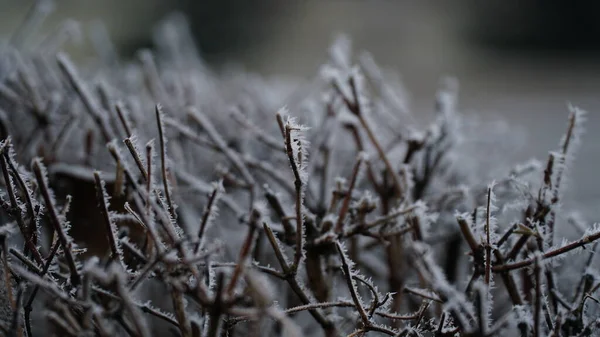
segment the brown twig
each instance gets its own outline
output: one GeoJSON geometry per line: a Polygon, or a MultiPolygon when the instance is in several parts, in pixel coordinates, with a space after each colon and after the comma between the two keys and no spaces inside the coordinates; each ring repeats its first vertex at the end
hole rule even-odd
{"type": "Polygon", "coordinates": [[[49,189],[46,174],[46,170],[39,158],[33,160],[33,170],[37,180],[40,191],[44,200],[51,224],[52,224],[57,234],[59,242],[60,242],[70,271],[70,277],[72,286],[77,286],[81,280],[77,270],[75,260],[72,251],[71,252],[72,244],[71,239],[68,237],[63,228],[63,222],[59,217],[59,215],[56,209],[52,195],[49,189]]]}

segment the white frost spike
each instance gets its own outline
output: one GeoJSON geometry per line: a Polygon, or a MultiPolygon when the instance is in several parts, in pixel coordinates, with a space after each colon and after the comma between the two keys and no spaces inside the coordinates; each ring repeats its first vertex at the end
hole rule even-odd
{"type": "Polygon", "coordinates": [[[352,97],[352,93],[351,89],[347,84],[347,72],[331,65],[326,64],[321,67],[319,72],[321,77],[328,83],[333,85],[335,89],[341,93],[342,97],[347,98],[347,99],[352,97]]]}
{"type": "Polygon", "coordinates": [[[457,99],[458,95],[459,85],[457,80],[452,78],[444,78],[441,84],[442,88],[438,92],[436,98],[436,111],[442,116],[447,118],[451,116],[455,112],[457,99]]]}
{"type": "Polygon", "coordinates": [[[286,139],[289,137],[291,141],[291,146],[294,159],[296,161],[302,184],[306,184],[308,176],[308,172],[305,170],[308,162],[308,151],[309,143],[305,136],[305,132],[310,128],[297,123],[295,117],[288,117],[285,125],[286,139]]]}
{"type": "Polygon", "coordinates": [[[341,69],[349,69],[352,63],[351,56],[352,47],[352,43],[348,36],[341,34],[336,36],[335,40],[333,44],[330,48],[329,53],[333,64],[341,69]]]}
{"type": "Polygon", "coordinates": [[[369,115],[371,111],[371,102],[368,96],[366,81],[365,77],[359,67],[353,67],[350,75],[354,83],[354,87],[356,92],[356,97],[353,98],[357,100],[354,103],[356,104],[363,117],[369,115]]]}
{"type": "Polygon", "coordinates": [[[1,226],[0,227],[0,237],[5,237],[5,238],[9,237],[16,232],[18,227],[17,227],[16,223],[12,222],[9,223],[1,226]]]}
{"type": "Polygon", "coordinates": [[[479,323],[483,326],[480,326],[481,331],[485,333],[489,331],[492,321],[492,311],[493,307],[492,302],[492,296],[491,285],[487,285],[480,280],[477,280],[473,285],[473,291],[477,294],[478,306],[478,316],[479,323]]]}
{"type": "Polygon", "coordinates": [[[568,148],[568,159],[570,158],[580,144],[582,136],[585,130],[584,125],[587,119],[586,116],[587,112],[570,104],[569,103],[568,108],[570,112],[568,128],[567,132],[562,138],[560,142],[560,146],[562,151],[566,148],[568,148]]]}
{"type": "Polygon", "coordinates": [[[528,306],[520,305],[514,305],[513,308],[514,318],[514,322],[518,325],[524,324],[527,329],[532,329],[534,324],[534,322],[531,310],[528,306]]]}
{"type": "MultiPolygon", "coordinates": [[[[24,190],[24,195],[26,203],[18,206],[21,207],[31,213],[30,215],[36,218],[36,222],[40,221],[38,216],[37,218],[34,209],[28,209],[28,206],[34,207],[39,204],[35,199],[33,195],[33,190],[31,186],[31,180],[33,180],[31,174],[18,165],[17,161],[15,159],[16,154],[12,143],[9,136],[7,140],[8,144],[7,159],[7,163],[12,170],[16,172],[18,185],[24,190]]],[[[12,175],[10,178],[11,184],[14,184],[12,175]]],[[[36,228],[33,230],[39,230],[36,223],[36,228]]],[[[17,201],[20,201],[17,195],[17,201]]]]}

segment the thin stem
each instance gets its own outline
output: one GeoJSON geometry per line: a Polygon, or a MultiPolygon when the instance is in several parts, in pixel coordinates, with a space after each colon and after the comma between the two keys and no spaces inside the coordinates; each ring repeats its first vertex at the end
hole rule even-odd
{"type": "Polygon", "coordinates": [[[46,170],[39,158],[35,158],[33,164],[33,169],[42,195],[45,203],[49,219],[57,234],[58,239],[61,244],[70,272],[70,277],[72,285],[77,286],[81,280],[77,270],[75,260],[71,250],[72,246],[72,242],[65,232],[57,211],[47,183],[46,170]]]}
{"type": "Polygon", "coordinates": [[[116,227],[110,215],[109,206],[107,201],[108,197],[107,193],[105,189],[105,183],[100,176],[100,172],[96,171],[95,170],[94,174],[97,196],[97,200],[100,206],[100,211],[103,217],[108,239],[109,245],[111,252],[111,259],[122,263],[122,257],[116,236],[116,227]]]}
{"type": "Polygon", "coordinates": [[[122,102],[121,103],[120,101],[116,103],[116,110],[120,121],[125,131],[125,134],[127,138],[131,137],[133,135],[132,133],[132,129],[126,116],[125,112],[125,108],[122,102]]]}
{"type": "Polygon", "coordinates": [[[352,273],[345,254],[341,245],[339,242],[336,242],[336,247],[340,256],[342,264],[342,268],[346,277],[346,283],[351,295],[352,299],[355,304],[355,306],[358,311],[364,326],[366,327],[372,324],[366,311],[359,297],[357,290],[356,285],[352,277],[352,273]]]}
{"type": "Polygon", "coordinates": [[[292,270],[297,270],[302,259],[304,244],[304,217],[302,213],[303,189],[304,185],[300,173],[300,163],[295,160],[292,139],[292,132],[294,129],[288,121],[284,128],[284,140],[287,156],[294,175],[294,184],[296,191],[295,210],[296,208],[296,243],[294,259],[292,270]]]}
{"type": "Polygon", "coordinates": [[[487,199],[486,222],[485,230],[486,234],[486,238],[485,251],[486,251],[485,258],[485,268],[484,281],[486,285],[489,285],[491,277],[491,252],[492,250],[490,233],[491,231],[491,202],[492,188],[491,185],[488,189],[487,199]]]}
{"type": "MultiPolygon", "coordinates": [[[[600,239],[600,232],[599,232],[585,236],[581,239],[556,249],[545,252],[541,255],[542,259],[547,259],[555,257],[566,253],[572,250],[582,247],[599,239],[600,239]]],[[[535,261],[534,257],[529,259],[513,263],[494,266],[492,268],[492,272],[501,272],[519,269],[532,265],[535,261]]]]}
{"type": "Polygon", "coordinates": [[[16,220],[20,230],[24,237],[26,246],[33,255],[37,263],[41,264],[43,263],[43,259],[39,251],[32,240],[32,235],[29,235],[21,210],[19,206],[16,194],[8,166],[5,153],[10,150],[10,141],[5,141],[0,148],[1,155],[0,156],[0,164],[5,182],[7,193],[8,193],[12,211],[11,214],[16,220]]]}
{"type": "Polygon", "coordinates": [[[167,171],[166,144],[166,139],[164,134],[162,117],[163,115],[162,108],[158,103],[155,107],[156,117],[158,128],[159,136],[161,167],[161,173],[162,177],[165,196],[171,217],[173,219],[177,219],[175,210],[171,195],[170,187],[169,182],[169,176],[167,171]]]}
{"type": "Polygon", "coordinates": [[[145,181],[149,180],[148,179],[148,173],[142,161],[141,156],[139,152],[136,148],[131,137],[124,139],[124,143],[125,143],[133,158],[145,181]]]}
{"type": "MultiPolygon", "coordinates": [[[[290,268],[272,231],[268,224],[263,223],[263,227],[283,271],[287,282],[297,296],[304,305],[307,305],[311,304],[310,299],[298,282],[296,278],[296,271],[290,268]]],[[[325,317],[316,308],[312,308],[308,311],[324,330],[331,332],[336,330],[334,323],[329,320],[325,317]]]]}
{"type": "Polygon", "coordinates": [[[250,208],[254,207],[255,191],[256,182],[245,163],[236,152],[232,150],[228,147],[226,142],[218,132],[210,120],[203,114],[199,111],[193,108],[191,108],[188,113],[189,116],[204,129],[207,134],[212,141],[229,160],[234,167],[238,170],[249,187],[250,195],[250,199],[249,206],[250,208]]]}
{"type": "Polygon", "coordinates": [[[214,207],[216,207],[216,203],[219,193],[222,192],[222,181],[218,181],[215,185],[209,197],[208,202],[203,213],[202,217],[197,236],[198,242],[194,250],[194,254],[197,254],[201,246],[205,231],[210,218],[214,215],[214,207]]]}
{"type": "Polygon", "coordinates": [[[541,286],[542,278],[542,268],[540,264],[542,263],[539,253],[533,258],[534,262],[535,286],[534,313],[533,337],[540,337],[542,333],[541,330],[541,316],[543,297],[541,286]]]}
{"type": "Polygon", "coordinates": [[[250,220],[248,228],[248,232],[245,239],[243,244],[240,250],[238,261],[230,281],[225,291],[228,296],[231,296],[237,284],[239,279],[242,275],[245,267],[247,263],[248,256],[250,255],[251,249],[255,238],[255,234],[258,224],[260,217],[260,213],[255,208],[250,215],[250,220]]]}
{"type": "Polygon", "coordinates": [[[335,233],[340,234],[343,230],[345,217],[349,209],[352,193],[356,185],[361,166],[364,160],[364,154],[360,154],[354,166],[352,173],[349,187],[345,197],[342,204],[335,227],[335,233]]]}

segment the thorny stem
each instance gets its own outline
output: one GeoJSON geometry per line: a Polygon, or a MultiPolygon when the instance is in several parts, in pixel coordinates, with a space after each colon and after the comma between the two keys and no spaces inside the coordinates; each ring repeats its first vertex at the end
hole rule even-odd
{"type": "Polygon", "coordinates": [[[488,188],[487,200],[486,223],[485,230],[486,234],[486,238],[485,249],[486,250],[485,257],[485,273],[484,280],[486,285],[489,285],[491,277],[491,254],[492,250],[490,234],[491,228],[490,229],[491,223],[491,203],[492,187],[488,188]]]}
{"type": "Polygon", "coordinates": [[[172,219],[177,219],[175,210],[171,195],[170,187],[169,182],[169,176],[167,171],[166,144],[166,139],[164,134],[162,117],[163,115],[162,108],[158,103],[155,108],[156,117],[159,135],[160,156],[161,162],[161,171],[162,177],[165,196],[169,210],[170,215],[172,219]]]}
{"type": "MultiPolygon", "coordinates": [[[[5,140],[0,149],[0,163],[7,190],[9,197],[12,210],[12,214],[15,218],[20,229],[24,237],[26,246],[33,255],[38,264],[43,264],[43,259],[37,248],[32,240],[33,235],[27,234],[35,231],[35,229],[27,230],[21,209],[18,204],[17,198],[9,171],[6,153],[10,144],[5,140]]],[[[33,221],[30,225],[33,226],[33,221]]]]}
{"type": "MultiPolygon", "coordinates": [[[[36,220],[37,215],[34,209],[33,198],[28,187],[25,182],[22,175],[18,170],[16,164],[8,151],[10,151],[10,146],[7,151],[3,151],[7,163],[22,191],[25,199],[25,204],[30,218],[29,233],[28,237],[32,240],[34,244],[37,244],[37,235],[36,220]]],[[[3,165],[3,170],[4,168],[4,162],[3,165]]]]}
{"type": "Polygon", "coordinates": [[[362,302],[358,295],[356,285],[352,277],[352,272],[349,265],[343,249],[339,242],[337,242],[336,245],[342,264],[342,268],[346,277],[347,286],[350,292],[353,301],[358,311],[362,321],[363,326],[367,327],[372,324],[366,311],[363,306],[362,302]]]}
{"type": "Polygon", "coordinates": [[[44,200],[51,224],[52,224],[57,234],[58,239],[61,244],[70,272],[71,284],[74,286],[78,286],[81,280],[77,270],[76,264],[71,250],[72,244],[65,232],[53,201],[45,176],[45,169],[39,158],[34,160],[33,165],[33,169],[42,195],[44,200]]]}
{"type": "MultiPolygon", "coordinates": [[[[295,272],[299,266],[302,258],[304,246],[304,217],[302,213],[303,183],[300,173],[300,169],[301,162],[297,162],[294,156],[292,135],[292,131],[295,130],[289,122],[284,125],[284,139],[286,152],[294,175],[294,184],[296,191],[295,210],[296,208],[296,243],[294,259],[291,269],[295,272]]],[[[281,114],[278,114],[278,121],[282,120],[281,114]]]]}
{"type": "MultiPolygon", "coordinates": [[[[151,217],[150,203],[150,199],[153,193],[152,192],[154,185],[153,175],[154,165],[153,161],[154,159],[154,141],[152,138],[146,145],[146,156],[147,170],[146,193],[147,199],[145,200],[146,206],[145,211],[147,218],[151,217]]],[[[152,250],[150,238],[154,241],[158,240],[155,235],[154,236],[151,231],[150,236],[147,236],[147,247],[148,251],[152,250]]]]}
{"type": "MultiPolygon", "coordinates": [[[[8,261],[8,251],[6,241],[6,237],[3,235],[0,239],[0,243],[2,250],[2,262],[4,281],[5,290],[7,297],[8,303],[13,311],[14,312],[18,312],[20,303],[15,300],[13,290],[14,289],[13,284],[11,277],[11,273],[8,261]]],[[[17,330],[13,330],[12,332],[16,332],[20,337],[22,336],[22,330],[20,326],[17,330]]]]}
{"type": "MultiPolygon", "coordinates": [[[[32,336],[31,329],[31,325],[30,314],[32,310],[32,306],[38,291],[39,291],[40,286],[36,285],[29,296],[28,300],[24,306],[24,312],[27,334],[28,336],[32,336]]],[[[44,267],[42,271],[38,276],[42,277],[47,273],[51,265],[54,258],[57,253],[61,243],[57,240],[57,241],[52,248],[44,264],[44,267]]]]}
{"type": "MultiPolygon", "coordinates": [[[[273,249],[283,271],[287,282],[303,304],[307,305],[311,304],[311,301],[297,281],[296,276],[296,271],[291,269],[286,260],[274,234],[268,224],[263,223],[263,227],[270,243],[273,249]]],[[[337,330],[333,322],[324,317],[316,308],[310,308],[309,312],[325,331],[332,332],[337,330]]]]}
{"type": "Polygon", "coordinates": [[[149,179],[147,170],[142,161],[139,153],[136,149],[134,145],[131,137],[124,139],[124,143],[125,143],[133,158],[145,181],[149,179]]]}
{"type": "Polygon", "coordinates": [[[496,245],[499,249],[505,242],[507,242],[510,236],[519,228],[519,224],[515,224],[509,228],[496,243],[496,245]]]}
{"type": "Polygon", "coordinates": [[[102,180],[98,171],[95,171],[94,174],[95,181],[97,194],[97,199],[100,206],[100,211],[104,219],[106,233],[108,238],[109,246],[111,250],[111,259],[122,263],[122,257],[119,250],[117,240],[115,236],[116,229],[112,219],[111,218],[106,198],[107,194],[102,180]]]}
{"type": "Polygon", "coordinates": [[[533,337],[540,337],[542,333],[541,330],[541,314],[543,297],[541,284],[542,280],[542,267],[540,264],[542,263],[542,259],[538,253],[533,259],[534,261],[535,287],[534,314],[533,337]]]}
{"type": "Polygon", "coordinates": [[[203,213],[198,232],[197,236],[198,242],[194,250],[194,255],[196,255],[200,249],[206,228],[210,217],[214,213],[213,208],[217,205],[215,205],[218,194],[220,189],[222,185],[222,181],[219,181],[214,187],[209,197],[208,202],[203,213]]]}
{"type": "MultiPolygon", "coordinates": [[[[283,310],[284,313],[288,315],[315,309],[324,309],[337,307],[338,308],[355,308],[356,304],[352,301],[336,301],[334,302],[325,302],[313,303],[306,305],[300,305],[283,310]]],[[[380,317],[395,320],[415,320],[422,317],[428,305],[422,305],[418,311],[412,314],[403,315],[388,313],[390,312],[376,310],[374,313],[380,317]]],[[[229,322],[233,324],[251,319],[252,319],[252,316],[239,316],[229,320],[229,322]]]]}
{"type": "Polygon", "coordinates": [[[17,259],[28,267],[35,272],[39,273],[42,271],[41,270],[34,262],[29,259],[19,251],[11,247],[8,251],[17,258],[17,259]]]}
{"type": "MultiPolygon", "coordinates": [[[[600,232],[599,232],[585,236],[581,239],[571,243],[565,245],[559,248],[552,250],[544,252],[541,256],[542,259],[547,259],[555,257],[561,255],[578,248],[583,247],[588,244],[600,239],[600,232]]],[[[533,257],[529,259],[513,263],[494,266],[492,268],[492,272],[502,272],[519,269],[530,266],[536,261],[533,257]]]]}
{"type": "Polygon", "coordinates": [[[117,102],[116,105],[116,109],[117,113],[125,132],[126,137],[129,138],[133,135],[131,126],[130,125],[125,113],[125,108],[122,102],[117,102]]]}

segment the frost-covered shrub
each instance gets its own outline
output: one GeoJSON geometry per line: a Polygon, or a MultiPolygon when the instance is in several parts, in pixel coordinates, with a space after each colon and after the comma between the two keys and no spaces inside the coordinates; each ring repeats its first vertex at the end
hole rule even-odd
{"type": "Polygon", "coordinates": [[[436,98],[436,117],[427,128],[421,128],[410,115],[399,84],[391,80],[366,53],[354,59],[348,39],[338,39],[310,90],[295,91],[299,84],[266,79],[243,73],[216,74],[206,67],[195,52],[182,18],[173,16],[157,32],[157,51],[141,51],[137,61],[123,62],[106,45],[95,63],[80,69],[61,50],[65,30],[53,35],[40,46],[20,40],[1,47],[0,70],[1,257],[0,325],[7,336],[161,336],[169,333],[184,336],[352,336],[375,335],[404,336],[483,336],[516,335],[591,336],[598,325],[595,294],[600,282],[593,258],[600,229],[582,224],[561,209],[561,186],[581,134],[584,112],[571,106],[566,135],[544,164],[533,161],[519,165],[492,154],[508,136],[497,131],[497,124],[475,122],[457,111],[458,84],[446,80],[436,98]],[[581,231],[579,240],[565,241],[555,235],[559,226],[581,231]]]}

